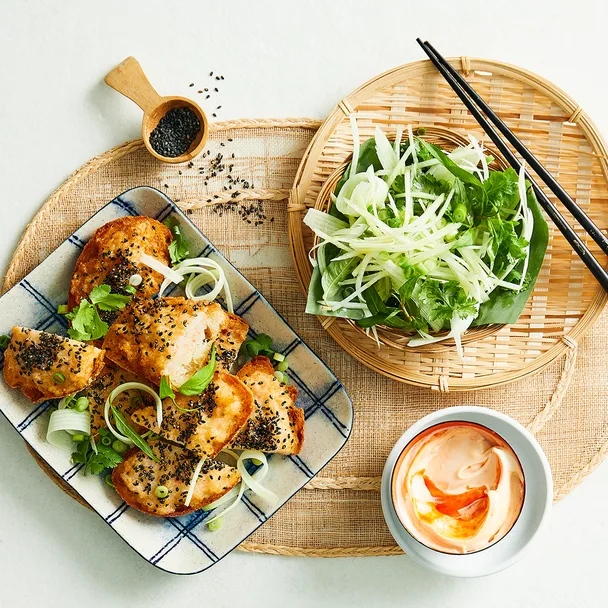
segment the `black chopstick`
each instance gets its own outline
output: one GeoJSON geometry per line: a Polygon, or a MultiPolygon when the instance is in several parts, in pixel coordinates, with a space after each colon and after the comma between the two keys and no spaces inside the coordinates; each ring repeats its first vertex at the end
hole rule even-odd
{"type": "MultiPolygon", "coordinates": [[[[512,167],[519,172],[521,168],[521,163],[469,97],[459,82],[453,76],[446,66],[448,62],[442,57],[427,43],[416,39],[435,66],[490,138],[494,144],[512,167]]],[[[525,171],[526,177],[530,182],[541,206],[604,289],[608,292],[608,274],[555,206],[548,198],[529,173],[525,171]]],[[[577,215],[573,214],[585,229],[584,223],[594,231],[596,235],[601,234],[599,229],[565,192],[560,185],[559,189],[570,200],[571,206],[577,210],[577,215]]],[[[520,152],[526,160],[528,155],[533,158],[532,154],[519,142],[525,152],[520,152]]],[[[548,175],[548,171],[535,159],[538,166],[548,175]]],[[[510,132],[507,126],[502,123],[505,130],[510,132]]],[[[480,100],[487,106],[476,93],[476,98],[480,100]]],[[[601,245],[590,232],[591,237],[601,245]]],[[[544,182],[544,175],[539,174],[544,182]]],[[[467,83],[468,89],[472,89],[467,83]]],[[[513,133],[513,138],[517,139],[513,133]]]]}
{"type": "Polygon", "coordinates": [[[602,233],[599,227],[591,220],[562,187],[553,176],[540,162],[533,154],[496,114],[469,84],[436,50],[431,43],[427,41],[424,43],[436,57],[483,112],[526,161],[541,179],[604,252],[608,254],[608,237],[602,233]]]}

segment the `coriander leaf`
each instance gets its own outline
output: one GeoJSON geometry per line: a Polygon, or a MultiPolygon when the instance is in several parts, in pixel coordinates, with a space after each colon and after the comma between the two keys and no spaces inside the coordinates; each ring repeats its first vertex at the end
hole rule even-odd
{"type": "Polygon", "coordinates": [[[241,350],[243,352],[248,356],[252,358],[256,357],[261,349],[260,344],[254,340],[250,340],[243,343],[241,350]]]}
{"type": "Polygon", "coordinates": [[[156,462],[159,462],[159,460],[148,443],[132,428],[126,420],[123,414],[113,406],[110,407],[116,424],[117,431],[130,439],[134,445],[141,449],[146,455],[156,462]]]}
{"type": "Polygon", "coordinates": [[[105,469],[112,469],[122,462],[122,456],[109,446],[101,444],[97,446],[97,455],[92,449],[85,468],[85,474],[89,472],[95,475],[100,475],[105,469]]]}
{"type": "Polygon", "coordinates": [[[259,334],[258,334],[256,338],[256,342],[260,345],[262,349],[272,349],[272,346],[273,342],[272,337],[266,334],[261,333],[259,334]]]}
{"type": "Polygon", "coordinates": [[[190,252],[189,243],[182,234],[179,226],[173,218],[170,218],[163,223],[170,229],[173,236],[173,240],[170,244],[168,248],[172,264],[178,264],[189,256],[190,252]]]}
{"type": "Polygon", "coordinates": [[[174,400],[175,398],[175,394],[171,387],[169,380],[167,376],[162,376],[159,389],[159,395],[161,400],[168,397],[174,400]]]}
{"type": "Polygon", "coordinates": [[[503,171],[493,171],[489,173],[488,179],[484,181],[483,188],[486,193],[488,201],[491,205],[495,213],[501,212],[502,214],[513,211],[519,202],[518,175],[516,171],[510,167],[503,171]]]}
{"type": "Polygon", "coordinates": [[[84,441],[78,443],[75,450],[72,455],[72,463],[85,464],[84,471],[84,475],[90,473],[96,475],[101,474],[104,470],[115,468],[122,460],[122,456],[110,447],[102,444],[97,445],[97,453],[92,449],[90,441],[84,441]]]}
{"type": "Polygon", "coordinates": [[[178,389],[180,393],[187,396],[200,395],[207,387],[213,378],[216,365],[216,355],[215,342],[212,346],[209,363],[197,372],[178,389]]]}
{"type": "Polygon", "coordinates": [[[92,303],[97,305],[98,309],[104,311],[114,311],[122,309],[131,301],[131,297],[118,294],[111,294],[111,287],[105,284],[101,284],[94,287],[90,293],[89,296],[92,303]]]}
{"type": "Polygon", "coordinates": [[[65,315],[71,322],[71,327],[68,331],[68,335],[73,339],[83,341],[97,340],[105,335],[109,329],[108,324],[102,321],[96,307],[85,299],[69,313],[65,315]]]}

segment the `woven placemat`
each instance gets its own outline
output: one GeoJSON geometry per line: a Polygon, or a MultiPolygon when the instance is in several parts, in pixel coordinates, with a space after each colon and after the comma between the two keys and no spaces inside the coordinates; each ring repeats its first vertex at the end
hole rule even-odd
{"type": "MultiPolygon", "coordinates": [[[[313,316],[304,315],[305,299],[299,289],[290,257],[287,230],[288,194],[300,161],[320,122],[304,119],[231,121],[212,125],[207,156],[198,158],[192,166],[171,166],[160,163],[147,153],[140,141],[129,142],[89,161],[52,194],[24,232],[4,279],[5,290],[30,271],[95,211],[124,190],[140,185],[154,185],[174,199],[215,244],[236,265],[334,371],[350,392],[355,408],[355,423],[351,438],[339,455],[313,480],[240,547],[245,550],[264,553],[326,557],[395,554],[400,552],[384,523],[380,503],[380,477],[386,457],[395,441],[414,421],[436,409],[457,404],[482,404],[511,415],[534,432],[548,455],[554,476],[556,500],[568,493],[601,462],[608,448],[608,379],[604,346],[608,340],[608,315],[604,312],[580,344],[566,338],[567,353],[543,372],[511,385],[464,394],[441,393],[397,383],[367,369],[339,348],[313,316]],[[224,172],[209,178],[210,168],[218,153],[233,166],[231,173],[249,182],[250,188],[228,188],[224,172]]],[[[55,479],[68,493],[70,488],[55,479]]]]}

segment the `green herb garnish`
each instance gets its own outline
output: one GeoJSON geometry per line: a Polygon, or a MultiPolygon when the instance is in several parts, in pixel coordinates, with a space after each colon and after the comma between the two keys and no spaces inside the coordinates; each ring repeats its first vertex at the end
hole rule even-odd
{"type": "Polygon", "coordinates": [[[251,358],[261,355],[273,358],[275,353],[272,349],[273,341],[269,335],[261,333],[257,335],[255,339],[246,341],[242,344],[241,351],[251,358]]]}
{"type": "Polygon", "coordinates": [[[159,395],[162,400],[166,398],[170,398],[174,400],[175,398],[175,394],[171,387],[169,380],[167,376],[162,376],[159,389],[159,395]]]}
{"type": "Polygon", "coordinates": [[[187,258],[190,254],[190,247],[188,242],[182,234],[179,226],[173,218],[170,218],[163,223],[170,229],[173,236],[173,240],[170,244],[168,249],[172,264],[175,265],[187,258]]]}
{"type": "Polygon", "coordinates": [[[118,294],[112,294],[110,285],[102,284],[94,287],[89,295],[90,301],[103,311],[115,311],[124,308],[131,300],[131,296],[127,296],[118,294]]]}
{"type": "Polygon", "coordinates": [[[207,388],[214,376],[216,364],[216,353],[215,344],[213,344],[208,364],[197,372],[178,389],[180,393],[187,396],[199,395],[207,388]]]}
{"type": "Polygon", "coordinates": [[[111,409],[116,426],[117,431],[130,439],[134,445],[141,449],[146,455],[156,462],[160,462],[150,446],[129,424],[122,413],[113,406],[111,406],[111,409]]]}
{"type": "Polygon", "coordinates": [[[76,308],[64,316],[71,321],[71,326],[68,330],[69,337],[75,340],[84,341],[96,340],[102,338],[107,332],[109,328],[108,324],[102,320],[96,307],[84,298],[76,308]]]}
{"type": "Polygon", "coordinates": [[[2,350],[6,350],[10,341],[10,337],[7,335],[0,335],[0,349],[2,350]]]}
{"type": "Polygon", "coordinates": [[[103,428],[98,430],[101,441],[96,445],[97,453],[93,449],[90,440],[78,442],[75,450],[72,455],[72,462],[85,464],[84,472],[85,476],[89,473],[95,475],[102,474],[105,470],[114,468],[122,462],[122,456],[104,442],[104,439],[111,444],[112,442],[110,433],[107,429],[103,428]]]}
{"type": "Polygon", "coordinates": [[[88,341],[100,339],[108,332],[109,327],[107,323],[100,318],[99,311],[112,312],[122,309],[130,302],[131,297],[118,294],[112,294],[110,285],[102,284],[94,287],[89,295],[90,301],[86,299],[81,300],[80,304],[64,316],[71,321],[71,326],[68,330],[69,337],[75,340],[88,341]]]}
{"type": "MultiPolygon", "coordinates": [[[[470,326],[498,323],[513,323],[520,315],[537,278],[548,241],[548,229],[530,185],[520,188],[519,175],[512,168],[497,172],[487,166],[493,161],[473,142],[450,153],[420,138],[422,130],[411,141],[409,137],[398,148],[378,129],[375,136],[360,145],[356,166],[350,165],[337,185],[329,212],[310,209],[303,221],[321,237],[309,290],[306,311],[311,314],[349,318],[365,329],[380,325],[419,334],[418,345],[435,339],[428,332],[450,329],[459,349],[461,334],[470,326]]],[[[252,357],[265,350],[253,340],[244,344],[244,351],[252,357]]]]}

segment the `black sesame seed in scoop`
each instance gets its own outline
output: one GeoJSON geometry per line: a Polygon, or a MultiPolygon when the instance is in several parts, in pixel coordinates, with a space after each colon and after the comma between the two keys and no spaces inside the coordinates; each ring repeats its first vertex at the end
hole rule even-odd
{"type": "Polygon", "coordinates": [[[170,109],[161,119],[156,127],[150,134],[150,145],[159,155],[171,158],[177,157],[187,152],[190,146],[199,132],[201,127],[200,121],[194,111],[186,107],[170,109]]]}

